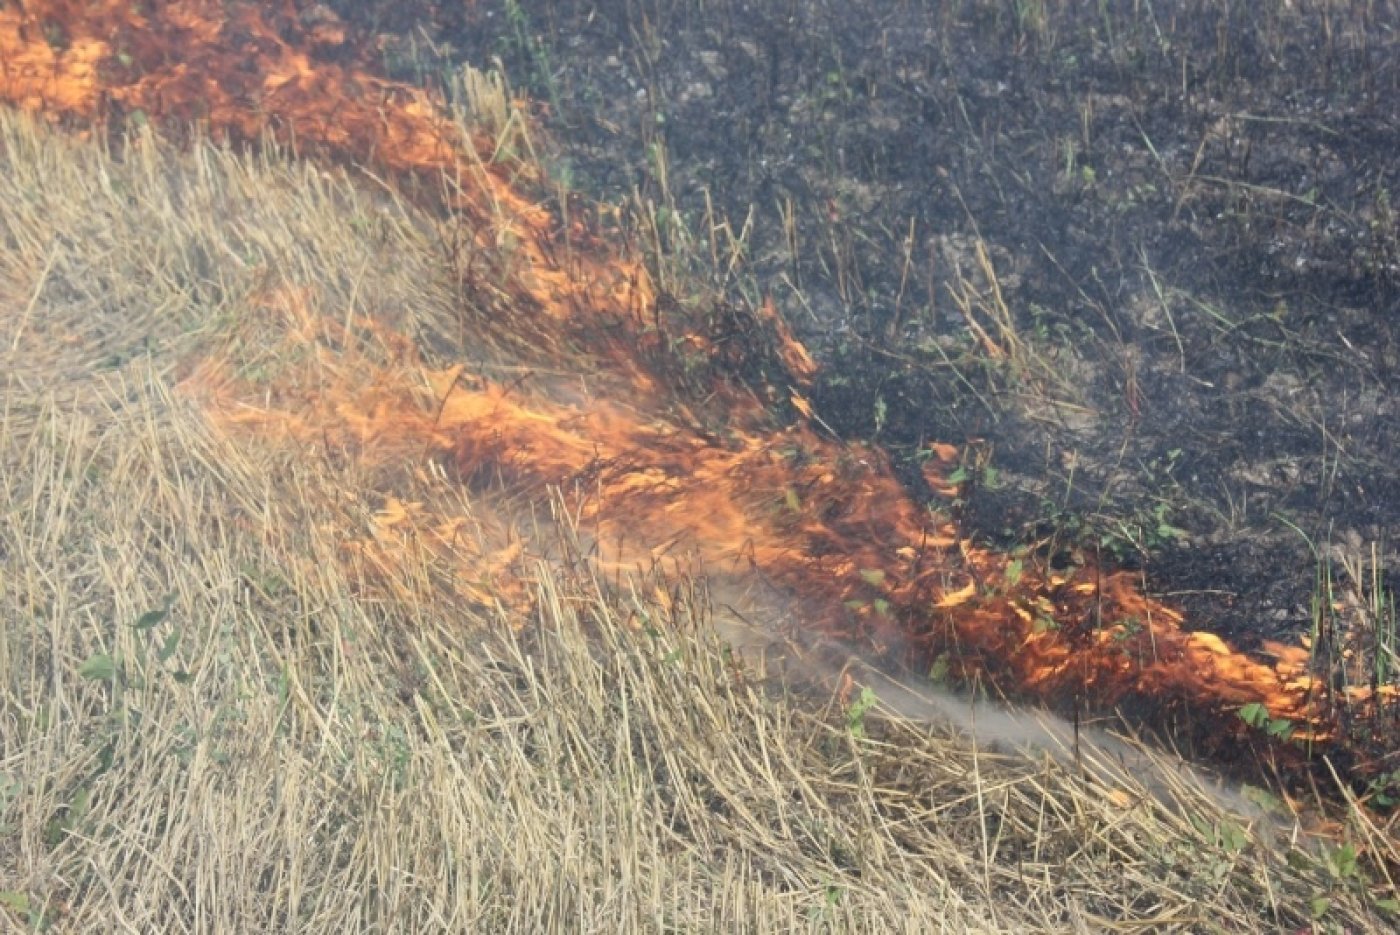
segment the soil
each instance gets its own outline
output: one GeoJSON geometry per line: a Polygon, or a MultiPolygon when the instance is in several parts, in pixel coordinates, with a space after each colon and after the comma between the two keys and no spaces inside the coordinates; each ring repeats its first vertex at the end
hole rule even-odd
{"type": "Polygon", "coordinates": [[[1353,658],[1387,652],[1365,628],[1364,606],[1399,585],[1400,470],[1400,244],[1395,207],[1400,185],[1400,3],[1235,4],[1199,1],[1074,4],[980,0],[566,0],[380,4],[346,0],[330,6],[380,36],[385,68],[417,79],[437,68],[496,64],[534,99],[555,141],[556,173],[591,196],[649,211],[662,246],[715,254],[714,281],[739,296],[771,295],[824,366],[815,407],[839,435],[884,443],[919,495],[918,451],[933,439],[967,446],[969,483],[957,507],[979,537],[1064,562],[1087,550],[1142,571],[1147,587],[1186,610],[1192,623],[1246,647],[1331,635],[1353,658]]]}

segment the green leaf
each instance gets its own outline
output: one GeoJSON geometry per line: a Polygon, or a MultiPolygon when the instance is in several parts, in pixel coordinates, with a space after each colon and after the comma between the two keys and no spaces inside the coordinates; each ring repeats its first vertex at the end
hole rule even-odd
{"type": "Polygon", "coordinates": [[[28,895],[22,892],[10,890],[0,890],[0,904],[18,914],[27,915],[30,909],[30,901],[28,895]]]}
{"type": "Polygon", "coordinates": [[[1357,850],[1350,844],[1342,844],[1328,856],[1329,863],[1338,877],[1345,879],[1349,879],[1357,875],[1357,850]]]}
{"type": "Polygon", "coordinates": [[[7,773],[0,772],[0,812],[17,796],[22,784],[18,778],[7,773]]]}
{"type": "Polygon", "coordinates": [[[874,707],[878,700],[874,691],[870,687],[865,686],[856,700],[851,703],[847,713],[848,726],[853,736],[862,739],[865,735],[865,717],[869,710],[874,707]]]}
{"type": "Polygon", "coordinates": [[[930,667],[928,674],[928,679],[931,683],[940,684],[946,682],[950,671],[950,658],[948,652],[943,652],[936,657],[930,667]]]}
{"type": "Polygon", "coordinates": [[[1302,871],[1312,871],[1315,867],[1315,862],[1305,854],[1298,850],[1289,850],[1285,858],[1286,862],[1292,869],[1302,871]]]}
{"type": "Polygon", "coordinates": [[[862,569],[859,573],[865,582],[873,586],[878,586],[882,585],[885,579],[885,572],[880,569],[862,569]]]}
{"type": "Polygon", "coordinates": [[[141,615],[133,625],[133,628],[139,631],[150,630],[168,617],[170,605],[167,598],[167,603],[165,607],[157,609],[150,610],[141,615]]]}
{"type": "Polygon", "coordinates": [[[791,488],[787,488],[785,492],[785,499],[788,509],[795,513],[801,512],[801,502],[799,496],[795,490],[791,488]]]}
{"type": "Polygon", "coordinates": [[[1270,719],[1267,707],[1261,703],[1255,702],[1243,706],[1239,712],[1239,716],[1244,722],[1252,727],[1261,728],[1268,724],[1270,719]]]}
{"type": "Polygon", "coordinates": [[[1238,853],[1244,850],[1248,843],[1248,839],[1242,828],[1226,821],[1219,829],[1219,840],[1222,847],[1229,852],[1238,853]]]}
{"type": "Polygon", "coordinates": [[[1183,529],[1172,525],[1168,523],[1162,522],[1157,526],[1157,537],[1163,539],[1172,539],[1183,540],[1189,537],[1189,533],[1183,529]]]}
{"type": "Polygon", "coordinates": [[[161,647],[157,652],[157,658],[159,662],[163,663],[173,656],[177,649],[181,638],[181,634],[177,629],[167,635],[161,647]]]}
{"type": "Polygon", "coordinates": [[[69,805],[68,817],[74,826],[87,815],[91,804],[92,791],[86,784],[76,790],[73,801],[69,805]]]}
{"type": "Polygon", "coordinates": [[[1247,784],[1242,787],[1242,794],[1244,798],[1267,812],[1278,812],[1282,806],[1281,800],[1264,789],[1247,784]]]}
{"type": "Polygon", "coordinates": [[[1400,914],[1400,899],[1390,898],[1376,900],[1374,904],[1377,908],[1386,913],[1391,915],[1400,914]]]}
{"type": "Polygon", "coordinates": [[[1330,908],[1331,902],[1330,898],[1324,896],[1320,896],[1310,900],[1310,907],[1312,915],[1314,919],[1321,919],[1327,912],[1330,908]]]}
{"type": "Polygon", "coordinates": [[[1019,558],[1009,563],[1005,571],[1005,577],[1008,587],[1014,587],[1019,583],[1022,578],[1023,572],[1023,562],[1019,558]]]}
{"type": "Polygon", "coordinates": [[[947,478],[948,483],[956,485],[964,483],[968,477],[968,471],[963,467],[959,467],[949,474],[947,478]]]}
{"type": "Polygon", "coordinates": [[[86,659],[78,668],[79,677],[90,680],[112,681],[116,674],[116,662],[110,654],[94,654],[86,659]]]}

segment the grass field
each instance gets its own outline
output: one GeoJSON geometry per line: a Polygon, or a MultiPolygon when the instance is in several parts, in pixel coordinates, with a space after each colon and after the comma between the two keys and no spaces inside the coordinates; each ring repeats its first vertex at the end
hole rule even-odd
{"type": "Polygon", "coordinates": [[[910,720],[819,676],[783,683],[737,657],[714,635],[704,581],[649,572],[601,575],[562,511],[450,478],[411,436],[359,425],[344,404],[392,382],[412,396],[436,370],[479,355],[489,335],[463,328],[431,216],[342,175],[278,156],[165,146],[147,132],[116,154],[6,113],[0,124],[0,722],[0,927],[22,931],[1216,931],[1389,931],[1396,905],[1383,869],[1400,855],[1361,809],[1322,823],[1260,793],[1215,795],[1148,751],[1131,770],[1087,747],[1075,758],[991,751],[942,726],[910,720]]]}

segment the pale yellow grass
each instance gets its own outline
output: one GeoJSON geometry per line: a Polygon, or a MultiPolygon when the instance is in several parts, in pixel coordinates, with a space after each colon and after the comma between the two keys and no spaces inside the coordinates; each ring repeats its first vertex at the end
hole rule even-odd
{"type": "Polygon", "coordinates": [[[1306,926],[1314,913],[1353,932],[1386,928],[1362,885],[1287,836],[1170,781],[1155,792],[1105,761],[1076,768],[989,752],[938,728],[872,712],[861,739],[822,689],[769,685],[728,655],[708,629],[703,589],[685,580],[597,580],[566,524],[520,520],[550,505],[465,490],[412,446],[388,453],[216,429],[191,378],[215,359],[224,375],[282,407],[393,356],[371,323],[410,337],[437,366],[480,356],[487,338],[459,314],[427,220],[378,190],[289,160],[235,156],[204,145],[184,154],[141,140],[119,158],[7,115],[0,125],[0,929],[98,932],[613,931],[1276,931],[1306,926]],[[312,289],[330,324],[294,320],[267,303],[269,289],[312,289]],[[448,522],[456,538],[428,534],[448,522]]]}

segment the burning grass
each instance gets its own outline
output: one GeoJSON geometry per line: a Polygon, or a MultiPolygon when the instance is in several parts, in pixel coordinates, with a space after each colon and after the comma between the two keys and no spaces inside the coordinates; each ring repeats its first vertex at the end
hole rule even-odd
{"type": "MultiPolygon", "coordinates": [[[[464,408],[489,400],[498,419],[514,396],[458,379],[453,363],[472,358],[504,385],[511,355],[484,342],[428,215],[309,165],[232,154],[202,143],[178,157],[147,133],[115,157],[7,114],[0,123],[4,406],[0,410],[0,685],[0,909],[10,924],[55,930],[267,930],[639,928],[902,928],[988,931],[1091,930],[1126,921],[1165,930],[1385,929],[1376,872],[1395,852],[1360,809],[1317,844],[1283,811],[1264,815],[1222,801],[1166,764],[1131,771],[1085,747],[1078,762],[1002,754],[820,683],[778,685],[727,653],[709,631],[705,580],[642,571],[601,576],[588,537],[609,542],[567,489],[550,500],[522,498],[554,475],[546,462],[609,418],[570,374],[548,382],[555,409],[532,416],[550,427],[524,462],[497,457],[462,485],[464,408]]],[[[640,403],[613,416],[678,458],[701,444],[640,403]]],[[[647,492],[663,515],[673,492],[647,492]]],[[[743,445],[718,448],[743,462],[743,445]]]]}
{"type": "MultiPolygon", "coordinates": [[[[311,26],[294,8],[190,1],[141,10],[123,5],[38,4],[0,15],[4,96],[25,109],[98,127],[145,119],[200,120],[217,139],[247,142],[267,135],[339,161],[388,172],[438,210],[439,240],[455,293],[443,328],[471,334],[473,366],[429,367],[414,336],[381,315],[337,302],[316,285],[317,268],[263,284],[256,316],[296,320],[302,342],[297,354],[316,360],[321,382],[287,386],[251,405],[259,381],[208,358],[188,380],[223,424],[281,433],[302,443],[444,456],[459,480],[499,479],[538,494],[549,486],[569,488],[568,510],[605,546],[626,542],[611,558],[624,564],[674,551],[696,552],[707,565],[748,566],[819,607],[807,626],[918,664],[941,658],[964,678],[989,678],[1002,690],[1103,711],[1123,702],[1152,713],[1185,710],[1217,752],[1253,735],[1234,713],[1254,705],[1313,748],[1336,739],[1325,696],[1300,647],[1271,646],[1269,658],[1246,657],[1209,633],[1188,631],[1179,613],[1143,596],[1125,576],[1085,563],[1062,572],[980,548],[906,494],[879,448],[839,442],[823,432],[803,394],[813,366],[771,307],[686,306],[658,290],[643,265],[574,217],[557,218],[521,193],[521,182],[539,178],[526,160],[499,161],[503,148],[529,139],[498,86],[477,80],[468,91],[490,116],[479,128],[455,123],[427,93],[372,76],[345,30],[311,26]],[[386,353],[383,362],[329,358],[369,331],[386,353]]],[[[933,490],[948,490],[954,451],[935,444],[925,473],[933,490]]],[[[1288,768],[1301,765],[1297,747],[1270,751],[1288,768]]],[[[358,267],[327,265],[360,279],[378,257],[364,257],[358,267]]],[[[214,277],[225,256],[213,252],[201,260],[214,277]]]]}
{"type": "MultiPolygon", "coordinates": [[[[165,850],[186,845],[165,801],[143,825],[113,818],[148,767],[221,788],[246,763],[304,757],[291,774],[329,783],[359,806],[334,818],[273,815],[273,835],[328,843],[254,869],[237,840],[203,878],[167,873],[193,917],[224,898],[209,881],[240,880],[239,893],[291,886],[265,918],[246,905],[210,923],[309,922],[349,875],[376,894],[359,908],[396,912],[403,887],[444,885],[442,871],[414,873],[378,839],[342,855],[334,832],[393,800],[395,822],[412,802],[446,800],[477,763],[481,797],[548,794],[551,806],[603,794],[580,827],[542,815],[539,843],[589,865],[562,902],[536,898],[565,868],[537,878],[478,852],[487,820],[470,809],[460,829],[417,827],[403,845],[472,857],[466,899],[454,883],[430,909],[451,922],[546,924],[552,917],[478,918],[472,913],[554,906],[564,918],[610,910],[608,885],[637,885],[685,921],[676,880],[695,880],[696,920],[726,901],[732,868],[758,888],[735,918],[759,918],[759,902],[820,891],[823,913],[838,911],[848,891],[797,884],[836,873],[865,881],[872,857],[940,862],[924,844],[947,829],[892,830],[944,815],[932,793],[975,805],[981,865],[980,887],[901,874],[869,908],[904,915],[907,893],[941,892],[993,927],[1023,928],[1006,914],[1002,861],[1070,861],[1043,838],[1047,801],[1093,793],[1155,822],[1217,804],[1178,779],[1129,780],[1105,761],[1070,778],[995,759],[1010,783],[1032,782],[1039,800],[1033,840],[1019,840],[1006,813],[991,823],[976,744],[940,750],[973,785],[955,789],[866,736],[929,736],[898,721],[867,731],[873,695],[842,692],[835,720],[799,717],[707,642],[704,587],[665,568],[752,580],[802,609],[801,629],[849,640],[886,658],[943,659],[952,670],[1045,698],[1193,707],[1222,745],[1248,730],[1235,713],[1249,709],[1319,746],[1332,740],[1299,648],[1274,647],[1272,661],[1244,656],[1138,592],[1127,578],[1087,565],[1060,572],[979,548],[907,496],[879,449],[830,439],[803,395],[813,365],[770,306],[686,305],[658,291],[644,267],[566,215],[561,221],[520,194],[530,164],[500,157],[529,136],[497,85],[478,80],[472,93],[492,132],[455,124],[426,94],[368,76],[341,33],[307,32],[288,11],[192,3],[138,9],[53,5],[62,34],[40,15],[0,17],[7,95],[24,108],[96,124],[142,113],[187,120],[192,104],[216,138],[247,142],[266,134],[395,178],[368,197],[338,173],[238,159],[199,142],[184,161],[164,154],[149,126],[114,160],[10,124],[4,147],[15,181],[9,201],[12,397],[27,401],[8,414],[17,614],[46,623],[48,640],[17,646],[36,677],[16,697],[25,744],[71,722],[102,738],[60,782],[31,782],[27,765],[11,790],[47,789],[24,829],[57,855],[73,850],[110,869],[115,827],[148,829],[123,858],[198,871],[201,857],[165,850]],[[723,741],[783,752],[736,787],[702,757],[667,759],[689,741],[663,719],[727,696],[776,718],[723,741]],[[854,770],[828,791],[893,826],[811,846],[788,818],[791,802],[854,770]],[[540,775],[489,776],[495,756],[469,744],[519,729],[512,754],[540,775]],[[577,829],[617,819],[638,831],[614,854],[577,829]],[[567,684],[600,721],[577,727],[549,693],[567,684]],[[564,718],[554,747],[528,724],[544,704],[564,718]],[[61,578],[44,570],[64,542],[89,562],[61,578]],[[255,732],[238,734],[262,687],[277,701],[255,732]],[[702,811],[676,812],[688,800],[713,812],[723,830],[699,830],[702,811]],[[237,82],[206,89],[197,76],[236,69],[237,82]],[[669,666],[698,692],[672,699],[669,666]],[[884,749],[897,776],[870,779],[884,749]],[[303,888],[314,866],[326,888],[313,898],[303,888]],[[795,864],[768,863],[790,846],[795,864]],[[149,726],[166,703],[174,720],[149,726]],[[80,848],[105,843],[102,861],[80,848]]],[[[1333,874],[1308,900],[1362,900],[1360,855],[1384,873],[1392,845],[1356,810],[1346,844],[1287,872],[1333,874]]],[[[1060,921],[1142,914],[1138,895],[1035,914],[1060,921]]],[[[64,885],[60,916],[104,886],[119,903],[124,875],[108,869],[64,885]]],[[[1209,820],[1210,842],[1240,856],[1252,840],[1242,824],[1209,820]]],[[[234,835],[256,832],[262,791],[229,802],[234,835]]],[[[929,486],[947,491],[955,450],[930,447],[929,486]]],[[[1291,916],[1326,915],[1333,905],[1312,901],[1291,916]]],[[[16,911],[49,911],[15,889],[16,911]]],[[[509,822],[536,813],[524,801],[506,809],[509,822]]]]}

